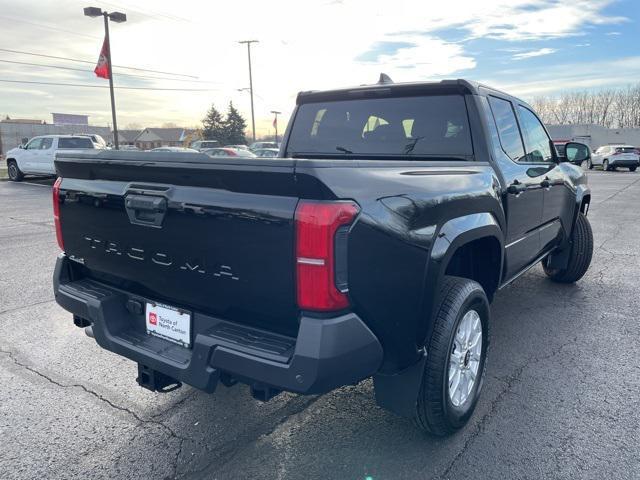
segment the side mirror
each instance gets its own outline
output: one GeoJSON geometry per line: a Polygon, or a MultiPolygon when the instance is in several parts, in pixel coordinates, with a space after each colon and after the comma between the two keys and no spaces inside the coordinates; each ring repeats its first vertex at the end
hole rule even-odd
{"type": "Polygon", "coordinates": [[[25,147],[25,145],[23,144],[21,144],[17,147],[20,149],[24,149],[25,147]]]}
{"type": "Polygon", "coordinates": [[[567,161],[577,165],[580,165],[591,158],[591,154],[590,150],[588,146],[584,144],[576,142],[570,142],[565,145],[565,161],[567,161]]]}

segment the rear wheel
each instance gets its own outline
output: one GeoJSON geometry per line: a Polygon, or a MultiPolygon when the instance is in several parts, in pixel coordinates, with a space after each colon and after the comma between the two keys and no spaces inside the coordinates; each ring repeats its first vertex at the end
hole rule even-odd
{"type": "Polygon", "coordinates": [[[473,413],[482,387],[488,340],[489,305],[485,292],[477,282],[465,278],[446,276],[443,281],[439,294],[439,300],[435,310],[434,331],[427,347],[428,353],[414,420],[419,427],[435,435],[442,436],[452,433],[464,426],[473,413]]]}
{"type": "Polygon", "coordinates": [[[629,171],[631,172],[635,172],[637,168],[637,166],[632,166],[634,167],[629,167],[629,171]]]}
{"type": "Polygon", "coordinates": [[[24,177],[24,175],[19,168],[16,161],[14,160],[9,160],[7,164],[8,170],[8,175],[10,180],[16,182],[17,182],[21,181],[24,177]]]}
{"type": "Polygon", "coordinates": [[[562,269],[551,268],[549,264],[550,258],[548,257],[542,262],[543,268],[546,274],[551,280],[562,283],[573,283],[580,279],[585,274],[589,267],[592,258],[593,250],[593,236],[591,226],[585,214],[579,213],[572,233],[569,260],[566,268],[562,269]]]}
{"type": "Polygon", "coordinates": [[[594,166],[591,159],[587,160],[587,165],[589,170],[591,170],[595,167],[594,166]]]}

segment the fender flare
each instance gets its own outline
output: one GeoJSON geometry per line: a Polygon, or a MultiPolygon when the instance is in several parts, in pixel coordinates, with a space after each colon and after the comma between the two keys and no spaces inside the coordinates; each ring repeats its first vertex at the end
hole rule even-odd
{"type": "MultiPolygon", "coordinates": [[[[504,235],[495,216],[488,212],[481,212],[454,218],[447,221],[439,229],[432,247],[426,271],[425,285],[439,285],[445,272],[449,261],[459,247],[474,240],[487,237],[494,237],[500,243],[500,269],[498,275],[501,275],[504,258],[504,235]]],[[[373,376],[376,400],[378,405],[400,416],[407,417],[412,417],[415,412],[419,390],[421,386],[426,358],[429,352],[423,347],[418,361],[404,370],[394,374],[382,374],[378,373],[373,376]]],[[[423,303],[424,332],[419,332],[417,336],[423,336],[422,342],[431,335],[432,325],[431,321],[434,299],[439,290],[426,288],[423,303]]]]}

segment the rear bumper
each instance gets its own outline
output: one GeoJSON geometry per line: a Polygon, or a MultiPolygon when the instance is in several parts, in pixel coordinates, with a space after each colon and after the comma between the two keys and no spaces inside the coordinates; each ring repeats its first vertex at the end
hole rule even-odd
{"type": "Polygon", "coordinates": [[[214,391],[222,372],[244,383],[265,385],[281,390],[306,394],[324,393],[343,385],[353,384],[376,373],[382,361],[383,353],[379,341],[356,314],[349,313],[326,320],[301,316],[297,339],[230,322],[193,311],[192,330],[192,348],[188,349],[159,338],[146,334],[144,313],[134,312],[126,304],[131,301],[143,303],[149,299],[120,290],[90,279],[70,280],[69,275],[69,259],[62,253],[57,260],[53,281],[56,301],[65,309],[91,323],[94,337],[100,346],[185,383],[208,392],[214,391]]]}
{"type": "Polygon", "coordinates": [[[640,165],[640,160],[636,159],[615,159],[615,157],[609,159],[609,165],[612,167],[631,167],[636,166],[636,167],[640,165]]]}

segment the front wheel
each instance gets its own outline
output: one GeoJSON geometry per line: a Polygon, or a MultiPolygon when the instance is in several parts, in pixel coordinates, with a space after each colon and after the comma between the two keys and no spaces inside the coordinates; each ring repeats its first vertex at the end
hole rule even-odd
{"type": "Polygon", "coordinates": [[[586,272],[589,268],[593,253],[593,236],[590,224],[586,216],[580,212],[572,231],[568,265],[563,269],[552,268],[549,264],[550,258],[546,257],[542,263],[545,273],[551,280],[562,283],[573,283],[580,279],[586,272]]]}
{"type": "Polygon", "coordinates": [[[629,167],[629,171],[631,172],[635,172],[637,168],[637,166],[632,166],[634,167],[629,167]]]}
{"type": "Polygon", "coordinates": [[[611,170],[609,165],[609,161],[608,160],[604,160],[603,165],[603,170],[605,171],[609,171],[611,170]]]}
{"type": "Polygon", "coordinates": [[[21,181],[24,177],[23,172],[19,168],[15,160],[9,160],[7,166],[9,179],[12,181],[17,182],[21,181]]]}
{"type": "Polygon", "coordinates": [[[488,343],[489,305],[485,292],[477,282],[465,278],[446,276],[443,281],[439,294],[439,300],[435,310],[434,330],[427,347],[427,357],[414,420],[419,427],[432,434],[442,436],[452,433],[464,426],[472,415],[478,401],[482,387],[488,343]]]}
{"type": "Polygon", "coordinates": [[[591,170],[595,167],[594,166],[591,159],[590,158],[587,162],[588,169],[591,170]]]}

